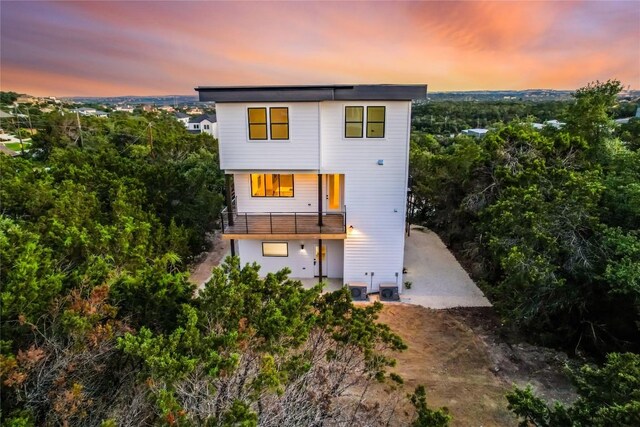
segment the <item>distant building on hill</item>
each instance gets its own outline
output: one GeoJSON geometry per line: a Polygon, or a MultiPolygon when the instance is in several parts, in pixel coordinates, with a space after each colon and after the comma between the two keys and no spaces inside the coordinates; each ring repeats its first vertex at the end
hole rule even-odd
{"type": "Polygon", "coordinates": [[[180,112],[176,112],[174,115],[174,116],[176,119],[178,121],[188,128],[188,124],[189,122],[190,116],[184,113],[180,112]]]}
{"type": "Polygon", "coordinates": [[[466,135],[479,138],[485,136],[488,131],[488,129],[478,128],[475,128],[471,129],[466,129],[461,132],[464,135],[466,135]]]}
{"type": "Polygon", "coordinates": [[[134,111],[134,108],[130,106],[126,105],[127,106],[119,105],[114,108],[115,111],[117,111],[131,113],[135,112],[134,111]]]}
{"type": "Polygon", "coordinates": [[[82,108],[71,109],[70,111],[73,113],[77,113],[83,116],[89,116],[104,117],[102,118],[108,117],[108,113],[94,108],[86,107],[80,107],[82,108]]]}
{"type": "Polygon", "coordinates": [[[203,110],[201,108],[197,107],[190,107],[186,112],[187,114],[192,115],[199,115],[203,114],[203,110]]]}
{"type": "Polygon", "coordinates": [[[32,96],[26,95],[19,95],[16,100],[15,102],[18,104],[27,103],[36,103],[39,101],[38,98],[32,96]]]}
{"type": "Polygon", "coordinates": [[[187,128],[190,133],[206,133],[213,136],[215,138],[217,138],[217,120],[215,114],[202,114],[198,116],[190,118],[187,124],[187,128]]]}

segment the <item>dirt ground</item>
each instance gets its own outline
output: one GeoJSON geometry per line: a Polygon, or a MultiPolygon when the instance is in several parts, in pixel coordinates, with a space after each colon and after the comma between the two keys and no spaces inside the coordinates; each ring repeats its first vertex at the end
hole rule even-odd
{"type": "MultiPolygon", "coordinates": [[[[516,426],[516,420],[507,409],[507,402],[504,396],[514,383],[521,385],[531,383],[538,392],[548,399],[568,402],[573,399],[573,390],[562,369],[567,357],[555,351],[523,344],[511,345],[499,336],[499,323],[491,308],[473,308],[437,310],[406,304],[386,304],[379,319],[400,335],[408,346],[408,350],[395,355],[398,363],[394,371],[403,377],[405,392],[411,394],[417,385],[423,384],[427,391],[427,400],[430,407],[446,406],[453,417],[452,426],[516,426]]],[[[372,397],[384,399],[385,390],[381,387],[372,397]]],[[[398,419],[398,425],[402,425],[406,420],[398,419]]]]}
{"type": "Polygon", "coordinates": [[[207,236],[210,246],[210,250],[201,254],[200,258],[195,261],[189,279],[190,282],[198,286],[200,289],[210,278],[214,267],[218,266],[230,251],[229,242],[222,239],[219,231],[215,231],[215,232],[207,236]]]}

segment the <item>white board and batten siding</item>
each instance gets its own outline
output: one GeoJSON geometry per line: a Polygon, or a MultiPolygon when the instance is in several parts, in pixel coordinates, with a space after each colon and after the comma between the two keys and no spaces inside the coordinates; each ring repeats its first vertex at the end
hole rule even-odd
{"type": "Polygon", "coordinates": [[[237,212],[317,212],[317,174],[294,174],[294,197],[252,197],[251,192],[251,183],[250,174],[236,173],[234,176],[234,182],[237,212]]]}
{"type": "Polygon", "coordinates": [[[300,170],[317,171],[319,167],[319,102],[296,102],[294,103],[220,103],[216,105],[221,169],[226,170],[300,170]],[[266,141],[250,140],[248,133],[248,108],[259,108],[262,107],[288,107],[289,121],[289,140],[266,141]]]}
{"type": "MultiPolygon", "coordinates": [[[[315,250],[318,240],[295,239],[286,241],[288,245],[288,257],[264,257],[262,251],[262,240],[244,240],[238,240],[238,250],[243,262],[256,262],[261,266],[260,275],[278,271],[287,266],[291,271],[290,277],[299,278],[314,278],[314,266],[315,250]]],[[[323,274],[331,278],[342,278],[343,270],[343,240],[323,240],[323,244],[326,248],[326,260],[323,264],[323,274]]],[[[273,242],[283,242],[283,240],[273,240],[273,242]]],[[[272,240],[264,240],[269,243],[272,240]]]]}
{"type": "MultiPolygon", "coordinates": [[[[318,102],[270,103],[217,103],[218,128],[220,147],[221,169],[234,174],[237,209],[241,212],[317,212],[317,174],[344,174],[344,203],[347,213],[347,226],[353,226],[346,240],[327,241],[329,277],[342,277],[345,283],[361,282],[368,283],[370,291],[378,291],[380,283],[397,283],[402,290],[402,283],[411,102],[407,101],[324,101],[318,102]],[[248,107],[280,107],[289,107],[289,141],[249,141],[248,136],[248,107]],[[377,106],[385,106],[385,138],[344,138],[345,106],[377,106]],[[295,190],[293,198],[251,197],[250,173],[261,171],[271,173],[294,173],[295,190]],[[341,262],[334,260],[339,255],[341,262]]],[[[262,257],[262,241],[250,240],[238,240],[238,249],[243,262],[255,261],[262,265],[262,272],[276,271],[285,266],[292,268],[292,277],[313,277],[313,263],[316,241],[293,240],[289,242],[290,253],[288,257],[262,257]],[[299,250],[301,243],[308,249],[299,250]]]]}
{"type": "Polygon", "coordinates": [[[407,101],[376,101],[362,102],[321,102],[321,173],[345,173],[345,203],[347,214],[347,226],[354,226],[344,243],[344,282],[363,282],[370,285],[370,291],[378,291],[380,283],[397,283],[402,290],[402,279],[408,172],[408,158],[411,104],[407,101]],[[344,138],[345,106],[385,106],[385,138],[344,138]],[[378,164],[379,159],[383,161],[383,165],[378,164]]]}

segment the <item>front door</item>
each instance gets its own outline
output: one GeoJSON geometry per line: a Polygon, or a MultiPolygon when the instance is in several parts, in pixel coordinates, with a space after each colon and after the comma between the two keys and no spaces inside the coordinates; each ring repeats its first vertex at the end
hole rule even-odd
{"type": "Polygon", "coordinates": [[[314,276],[318,278],[320,274],[319,267],[320,267],[319,262],[322,262],[322,277],[327,277],[328,270],[327,261],[327,250],[326,245],[322,245],[322,250],[320,251],[318,245],[315,245],[314,269],[314,276]]]}
{"type": "Polygon", "coordinates": [[[338,174],[327,174],[325,184],[326,194],[325,198],[326,202],[325,208],[326,212],[338,212],[342,211],[343,205],[343,179],[344,175],[338,174]]]}

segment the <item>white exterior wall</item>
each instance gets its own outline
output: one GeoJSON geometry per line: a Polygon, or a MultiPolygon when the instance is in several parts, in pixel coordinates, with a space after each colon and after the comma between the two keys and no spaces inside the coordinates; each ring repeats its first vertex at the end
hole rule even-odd
{"type": "Polygon", "coordinates": [[[220,158],[220,167],[224,170],[315,170],[319,169],[319,104],[315,102],[297,102],[295,103],[220,103],[216,105],[218,127],[220,158]],[[249,141],[247,109],[254,107],[289,107],[289,140],[283,141],[249,141]]]}
{"type": "MultiPolygon", "coordinates": [[[[260,274],[263,276],[270,272],[275,272],[287,266],[291,271],[290,277],[299,278],[314,278],[314,266],[315,248],[318,242],[317,240],[288,240],[288,245],[289,257],[264,257],[262,254],[262,240],[238,240],[238,250],[240,258],[242,264],[256,261],[261,267],[260,274]],[[304,244],[304,249],[300,249],[302,244],[304,244]]],[[[327,258],[325,263],[323,263],[323,273],[330,278],[341,278],[343,270],[343,240],[323,240],[323,244],[327,249],[327,258]]],[[[263,240],[267,241],[281,242],[284,240],[263,240]]]]}
{"type": "Polygon", "coordinates": [[[294,197],[251,197],[251,189],[250,174],[234,174],[234,181],[236,200],[236,208],[238,212],[317,212],[317,174],[294,174],[294,197]]]}
{"type": "MultiPolygon", "coordinates": [[[[234,174],[236,200],[238,212],[281,212],[286,211],[317,212],[317,173],[329,174],[333,173],[344,174],[344,203],[347,213],[347,225],[355,227],[345,240],[323,240],[328,250],[329,277],[343,277],[345,283],[362,282],[370,285],[369,291],[378,291],[380,283],[397,283],[401,291],[404,248],[411,102],[407,101],[325,101],[318,103],[271,103],[250,104],[217,103],[217,110],[221,169],[234,174]],[[253,142],[248,140],[247,107],[289,106],[290,142],[253,142]],[[344,138],[344,109],[349,106],[386,106],[385,138],[344,138]],[[291,173],[307,169],[314,172],[294,175],[295,198],[251,198],[249,172],[291,173]],[[378,165],[378,160],[383,160],[384,165],[378,165]],[[341,261],[334,259],[339,253],[341,261]]],[[[262,257],[262,240],[238,240],[238,249],[242,262],[258,262],[262,267],[263,274],[288,266],[292,271],[292,277],[313,277],[313,259],[317,240],[291,240],[289,247],[289,257],[262,257]],[[299,249],[302,241],[305,245],[304,252],[299,249]]]]}
{"type": "Polygon", "coordinates": [[[345,202],[347,214],[347,226],[353,226],[354,230],[349,233],[344,245],[344,282],[364,282],[370,285],[370,291],[378,291],[380,283],[393,282],[402,288],[402,278],[408,170],[408,150],[410,126],[410,102],[400,101],[340,102],[321,102],[321,139],[322,143],[321,160],[321,173],[345,173],[345,202]],[[365,106],[386,106],[385,138],[368,139],[364,138],[344,138],[344,110],[347,105],[365,106]],[[378,160],[383,160],[384,165],[378,165],[378,160]]]}

